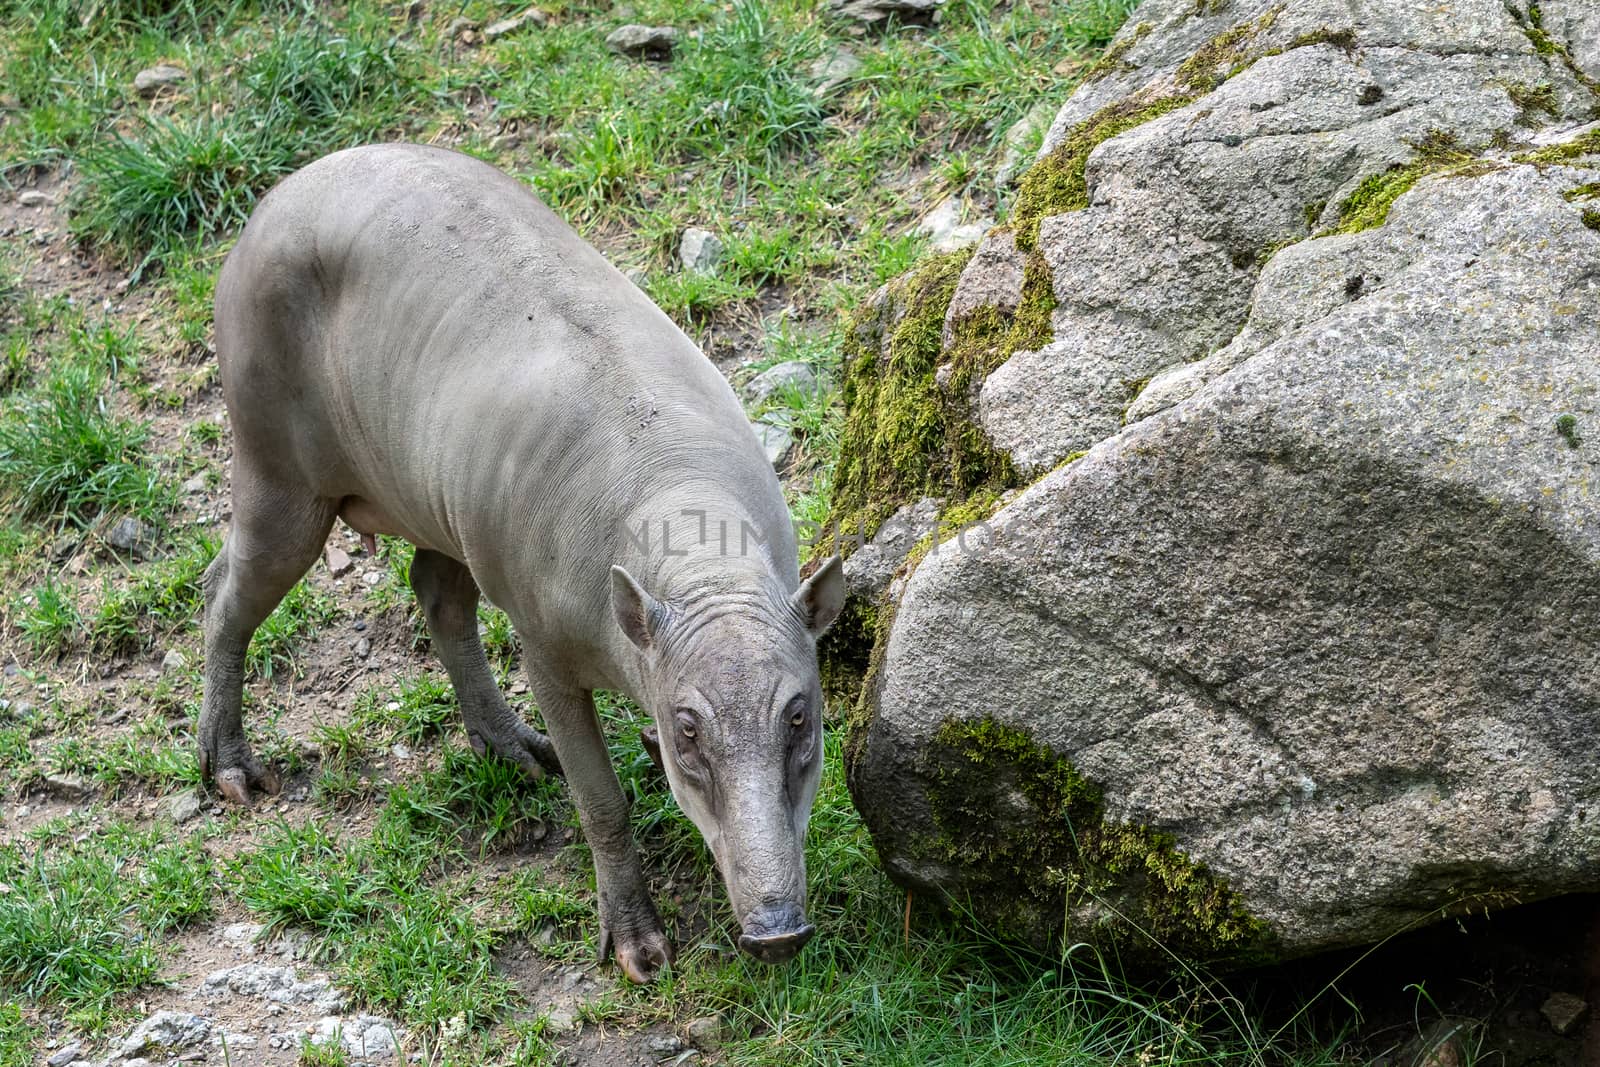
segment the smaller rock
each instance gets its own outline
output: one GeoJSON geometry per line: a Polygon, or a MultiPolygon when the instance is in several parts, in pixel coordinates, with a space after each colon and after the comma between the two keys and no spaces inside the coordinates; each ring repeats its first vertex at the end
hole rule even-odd
{"type": "Polygon", "coordinates": [[[720,1018],[714,1015],[698,1017],[690,1021],[685,1028],[688,1039],[696,1047],[704,1051],[714,1051],[721,1043],[722,1024],[720,1018]]]}
{"type": "Polygon", "coordinates": [[[924,23],[932,22],[944,0],[829,0],[828,7],[835,16],[874,26],[893,17],[905,22],[924,23]]]}
{"type": "Polygon", "coordinates": [[[118,1047],[118,1055],[128,1057],[153,1049],[182,1049],[198,1044],[210,1034],[211,1024],[207,1019],[191,1013],[162,1010],[155,1013],[139,1024],[135,1029],[118,1047]]]}
{"type": "Polygon", "coordinates": [[[168,815],[175,824],[181,824],[199,816],[203,803],[201,799],[194,791],[190,790],[175,795],[166,802],[166,811],[168,815]]]}
{"type": "Polygon", "coordinates": [[[370,586],[375,586],[383,580],[383,572],[376,570],[367,571],[363,576],[363,581],[370,586]]]}
{"type": "Polygon", "coordinates": [[[684,231],[680,245],[679,254],[681,263],[686,270],[703,274],[712,273],[721,257],[724,249],[722,242],[710,231],[693,226],[684,231]]]}
{"type": "Polygon", "coordinates": [[[810,76],[817,83],[812,91],[818,98],[829,96],[852,80],[863,66],[863,61],[853,52],[842,46],[831,55],[818,60],[810,67],[810,76]]]}
{"type": "Polygon", "coordinates": [[[764,453],[774,468],[781,468],[795,443],[793,437],[785,428],[764,422],[755,422],[753,426],[764,453]]]}
{"type": "Polygon", "coordinates": [[[484,35],[487,40],[493,41],[517,32],[531,26],[538,27],[546,24],[547,18],[544,13],[534,8],[530,8],[520,14],[494,23],[485,28],[484,35]]]}
{"type": "Polygon", "coordinates": [[[1563,1036],[1570,1034],[1586,1013],[1588,1006],[1585,1000],[1569,993],[1557,992],[1548,997],[1539,1010],[1555,1032],[1563,1036]]]}
{"type": "Polygon", "coordinates": [[[152,532],[148,526],[133,517],[123,517],[116,522],[106,537],[107,543],[117,549],[130,552],[141,557],[146,556],[152,532]]]}
{"type": "Polygon", "coordinates": [[[342,549],[331,545],[325,551],[325,560],[330,574],[336,577],[342,576],[350,571],[353,566],[353,561],[350,555],[342,549]]]}
{"type": "Polygon", "coordinates": [[[89,783],[81,776],[70,774],[52,774],[43,777],[42,784],[46,792],[60,799],[69,800],[83,799],[89,795],[90,789],[89,783]]]}
{"type": "Polygon", "coordinates": [[[192,495],[197,495],[205,492],[207,485],[205,475],[195,475],[182,483],[182,489],[185,494],[192,495]]]}
{"type": "Polygon", "coordinates": [[[799,360],[792,360],[774,365],[750,380],[743,388],[747,402],[753,405],[759,405],[771,397],[790,390],[813,394],[823,391],[827,383],[826,376],[819,376],[812,364],[799,360]]]}
{"type": "Polygon", "coordinates": [[[181,671],[187,668],[188,664],[186,656],[179,649],[171,649],[164,655],[161,665],[162,673],[181,671]]]}
{"type": "Polygon", "coordinates": [[[391,749],[391,753],[396,759],[403,760],[409,760],[413,754],[409,747],[402,743],[395,743],[391,749]]]}
{"type": "Polygon", "coordinates": [[[606,44],[612,51],[629,56],[656,59],[665,59],[671,56],[677,37],[677,29],[665,26],[650,27],[639,24],[627,24],[613,31],[606,39],[606,44]]]}
{"type": "Polygon", "coordinates": [[[48,207],[56,203],[55,198],[49,194],[39,190],[26,190],[18,194],[17,201],[20,206],[32,208],[48,207]]]}
{"type": "Polygon", "coordinates": [[[576,1028],[576,1019],[573,1012],[565,1008],[553,1008],[547,1013],[545,1018],[546,1028],[551,1034],[560,1035],[568,1033],[576,1028]]]}
{"type": "Polygon", "coordinates": [[[64,1046],[46,1059],[47,1067],[64,1067],[77,1059],[81,1050],[81,1046],[74,1042],[64,1046]]]}
{"type": "Polygon", "coordinates": [[[650,1036],[647,1040],[646,1046],[650,1054],[658,1058],[672,1057],[684,1050],[684,1042],[674,1034],[659,1034],[650,1036]]]}
{"type": "Polygon", "coordinates": [[[189,73],[183,68],[168,64],[159,65],[139,71],[134,78],[134,88],[142,96],[149,97],[155,95],[165,88],[181,83],[187,79],[189,73]]]}
{"type": "Polygon", "coordinates": [[[370,639],[361,636],[354,645],[354,653],[356,657],[364,659],[370,655],[371,647],[370,639]]]}
{"type": "Polygon", "coordinates": [[[962,223],[963,205],[958,198],[952,197],[943,201],[924,217],[915,227],[916,231],[929,237],[933,249],[939,252],[951,252],[977,243],[994,224],[993,218],[980,218],[968,223],[962,223]]]}

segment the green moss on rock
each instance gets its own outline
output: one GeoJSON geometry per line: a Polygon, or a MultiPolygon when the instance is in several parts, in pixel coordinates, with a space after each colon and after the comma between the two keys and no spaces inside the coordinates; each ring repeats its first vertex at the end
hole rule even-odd
{"type": "Polygon", "coordinates": [[[1589,155],[1600,155],[1600,130],[1592,130],[1570,141],[1551,145],[1515,156],[1515,162],[1551,165],[1569,164],[1589,155]]]}
{"type": "Polygon", "coordinates": [[[1320,235],[1356,233],[1383,225],[1394,202],[1423,178],[1437,174],[1453,174],[1464,177],[1484,173],[1500,164],[1481,159],[1462,147],[1454,136],[1445,131],[1433,130],[1413,146],[1418,155],[1412,163],[1394,165],[1382,173],[1369,175],[1339,207],[1339,221],[1332,229],[1320,235]]]}
{"type": "Polygon", "coordinates": [[[1039,942],[1041,932],[1061,930],[1067,938],[1118,950],[1126,961],[1168,962],[1167,951],[1189,960],[1254,962],[1270,958],[1274,939],[1263,922],[1250,915],[1240,899],[1218,876],[1180,851],[1170,834],[1142,826],[1107,821],[1102,791],[1069,763],[1019,731],[987,718],[976,722],[946,720],[920,759],[938,835],[924,843],[925,859],[953,865],[971,876],[966,888],[973,907],[1003,933],[1039,942]]]}
{"type": "Polygon", "coordinates": [[[1018,248],[1030,251],[1036,247],[1039,222],[1044,218],[1086,208],[1089,203],[1086,176],[1087,159],[1094,149],[1107,140],[1185,106],[1198,98],[1198,94],[1171,95],[1150,100],[1137,95],[1104,107],[1080,124],[1054,149],[1035,163],[1020,179],[1012,216],[1018,248]]]}

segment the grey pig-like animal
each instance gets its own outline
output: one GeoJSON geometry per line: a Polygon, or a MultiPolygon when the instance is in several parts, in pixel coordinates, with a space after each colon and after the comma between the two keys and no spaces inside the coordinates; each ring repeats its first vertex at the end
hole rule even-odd
{"type": "Polygon", "coordinates": [[[729,386],[692,342],[645,296],[514,179],[471,157],[420,145],[380,145],[337,152],[289,176],[262,200],[222,269],[214,295],[218,360],[233,432],[231,531],[205,578],[205,689],[199,732],[201,772],[230,800],[249,805],[253,788],[277,791],[277,776],[251,754],[240,719],[245,650],[254,630],[317,559],[336,516],[364,535],[396,534],[417,546],[410,580],[457,695],[474,750],[566,775],[596,865],[603,958],[610,950],[630,980],[647,981],[674,953],[649,895],[591,694],[598,687],[630,693],[653,717],[669,786],[714,853],[742,930],[740,947],[768,963],[790,959],[808,939],[803,842],[820,775],[822,703],[814,643],[842,607],[844,588],[837,557],[801,583],[792,526],[777,480],[729,386]],[[508,614],[523,642],[525,669],[551,736],[534,731],[503,701],[480,645],[475,611],[480,590],[508,614]]]}

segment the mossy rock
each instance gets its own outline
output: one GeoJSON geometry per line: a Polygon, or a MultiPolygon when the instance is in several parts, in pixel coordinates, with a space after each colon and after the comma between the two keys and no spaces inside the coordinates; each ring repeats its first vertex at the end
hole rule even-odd
{"type": "Polygon", "coordinates": [[[968,909],[1002,935],[1046,947],[1061,937],[1069,944],[1081,941],[1115,954],[1129,966],[1169,967],[1174,956],[1187,961],[1241,965],[1271,960],[1274,940],[1264,923],[1254,917],[1221,878],[1184,855],[1171,835],[1152,828],[1107,820],[1102,792],[1068,761],[1036,743],[1026,734],[989,718],[978,722],[947,720],[913,761],[916,778],[925,791],[934,832],[910,844],[912,855],[942,871],[960,870],[958,900],[946,880],[936,891],[956,906],[968,909]]]}

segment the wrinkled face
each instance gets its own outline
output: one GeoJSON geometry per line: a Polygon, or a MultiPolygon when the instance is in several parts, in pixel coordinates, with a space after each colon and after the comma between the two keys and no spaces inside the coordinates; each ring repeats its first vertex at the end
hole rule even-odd
{"type": "Polygon", "coordinates": [[[767,963],[789,960],[815,932],[806,920],[804,838],[822,766],[821,699],[814,644],[843,604],[843,582],[837,560],[831,560],[775,611],[728,610],[714,603],[683,614],[653,600],[622,571],[614,571],[614,600],[619,623],[645,654],[649,680],[646,701],[658,727],[662,760],[675,798],[701,832],[715,858],[742,928],[739,947],[767,963]]]}

